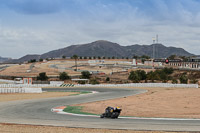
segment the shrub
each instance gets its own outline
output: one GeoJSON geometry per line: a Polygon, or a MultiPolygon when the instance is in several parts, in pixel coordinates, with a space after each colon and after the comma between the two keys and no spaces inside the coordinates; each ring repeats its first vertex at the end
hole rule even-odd
{"type": "Polygon", "coordinates": [[[82,74],[81,77],[83,79],[90,79],[90,77],[91,75],[89,71],[82,71],[81,74],[82,74]]]}
{"type": "Polygon", "coordinates": [[[70,79],[70,75],[69,77],[68,74],[65,72],[63,72],[59,74],[59,79],[61,80],[65,80],[70,79]]]}
{"type": "Polygon", "coordinates": [[[38,77],[37,75],[37,80],[45,81],[49,79],[48,78],[46,74],[46,72],[42,72],[41,74],[40,72],[38,77]]]}
{"type": "Polygon", "coordinates": [[[109,82],[110,80],[109,76],[108,78],[107,76],[106,81],[109,82]]]}
{"type": "Polygon", "coordinates": [[[197,79],[193,79],[189,81],[191,82],[190,83],[194,84],[198,83],[198,80],[197,79]]]}
{"type": "Polygon", "coordinates": [[[91,84],[95,85],[93,84],[99,84],[99,83],[96,78],[95,79],[91,79],[90,81],[90,85],[91,84]]]}
{"type": "Polygon", "coordinates": [[[139,82],[142,80],[145,80],[147,77],[146,72],[143,70],[138,70],[136,71],[131,71],[129,75],[128,79],[133,81],[134,82],[138,83],[139,82]]]}
{"type": "Polygon", "coordinates": [[[187,84],[188,82],[188,78],[186,74],[182,74],[179,79],[181,84],[187,84]]]}
{"type": "Polygon", "coordinates": [[[178,82],[178,80],[174,79],[172,79],[172,84],[177,84],[178,82]]]}

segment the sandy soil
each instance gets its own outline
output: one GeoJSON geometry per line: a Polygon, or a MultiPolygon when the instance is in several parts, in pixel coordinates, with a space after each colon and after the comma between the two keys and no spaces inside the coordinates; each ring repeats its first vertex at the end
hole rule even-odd
{"type": "MultiPolygon", "coordinates": [[[[36,133],[176,133],[174,132],[168,132],[150,131],[140,131],[122,130],[116,130],[98,129],[94,129],[76,128],[72,128],[60,127],[42,126],[23,125],[22,125],[4,124],[0,124],[0,132],[3,133],[36,133]]],[[[185,132],[180,132],[183,133],[187,133],[185,132]]]]}
{"type": "Polygon", "coordinates": [[[18,93],[10,94],[0,94],[0,102],[12,101],[19,100],[35,99],[45,98],[56,97],[68,96],[70,95],[80,93],[78,92],[42,92],[44,93],[40,93],[36,94],[38,93],[28,94],[16,94],[18,93]]]}
{"type": "Polygon", "coordinates": [[[192,88],[149,88],[147,93],[134,96],[126,97],[112,100],[96,102],[94,103],[79,104],[78,106],[84,106],[83,111],[92,113],[96,113],[100,114],[104,112],[104,109],[108,106],[114,106],[114,107],[118,106],[123,109],[122,110],[122,116],[127,116],[148,117],[162,117],[183,118],[200,118],[200,89],[192,88]]]}

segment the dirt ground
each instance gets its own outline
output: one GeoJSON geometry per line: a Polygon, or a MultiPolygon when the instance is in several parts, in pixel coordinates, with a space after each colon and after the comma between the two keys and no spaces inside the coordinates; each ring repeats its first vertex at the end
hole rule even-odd
{"type": "Polygon", "coordinates": [[[67,96],[79,93],[80,92],[42,92],[44,93],[39,93],[27,94],[23,93],[19,94],[20,93],[6,94],[0,94],[0,102],[12,101],[21,100],[36,99],[45,98],[58,97],[67,96]]]}
{"type": "MultiPolygon", "coordinates": [[[[94,129],[76,128],[59,127],[45,126],[40,126],[24,125],[6,124],[0,124],[0,132],[3,133],[36,133],[175,133],[175,132],[170,132],[148,131],[140,131],[122,130],[117,130],[99,129],[94,129]]],[[[185,132],[179,132],[181,133],[187,133],[185,132]]],[[[177,131],[176,133],[179,133],[177,131]]]]}
{"type": "Polygon", "coordinates": [[[122,110],[122,116],[126,116],[147,117],[160,117],[181,118],[200,118],[200,89],[192,88],[148,88],[149,91],[146,93],[138,95],[121,98],[112,100],[103,101],[92,103],[80,104],[77,106],[84,106],[83,111],[85,112],[96,113],[100,114],[104,112],[104,110],[107,106],[111,106],[115,107],[119,106],[122,110]]]}

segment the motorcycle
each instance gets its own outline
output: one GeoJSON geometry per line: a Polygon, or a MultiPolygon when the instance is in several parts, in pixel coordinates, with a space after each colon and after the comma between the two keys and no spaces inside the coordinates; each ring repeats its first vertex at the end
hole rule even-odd
{"type": "Polygon", "coordinates": [[[123,109],[121,109],[118,107],[114,108],[109,106],[109,108],[108,106],[105,110],[105,113],[101,114],[100,117],[101,118],[112,118],[113,119],[118,118],[122,110],[123,109]]]}

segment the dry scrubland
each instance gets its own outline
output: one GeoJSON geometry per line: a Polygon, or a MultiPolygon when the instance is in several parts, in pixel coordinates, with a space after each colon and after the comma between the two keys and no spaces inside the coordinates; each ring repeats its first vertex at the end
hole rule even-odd
{"type": "MultiPolygon", "coordinates": [[[[24,64],[19,65],[11,66],[2,71],[0,71],[0,75],[15,76],[36,76],[40,73],[42,72],[46,72],[48,76],[55,76],[59,75],[59,73],[64,71],[68,73],[71,76],[79,75],[82,73],[74,71],[74,69],[76,69],[74,60],[68,59],[66,60],[56,60],[45,62],[40,62],[24,64]],[[52,66],[56,66],[57,67],[52,67],[52,66]]],[[[79,65],[78,69],[82,70],[101,71],[107,74],[109,74],[113,71],[114,72],[120,71],[123,69],[121,68],[114,68],[112,69],[108,67],[101,67],[101,68],[98,66],[91,66],[88,64],[88,60],[78,60],[77,63],[78,67],[79,65]]],[[[106,62],[106,64],[113,64],[113,62],[106,62]]],[[[107,61],[116,61],[111,59],[107,61]]],[[[126,59],[125,61],[127,61],[126,59]]]]}
{"type": "MultiPolygon", "coordinates": [[[[149,131],[140,131],[122,130],[117,130],[99,129],[94,129],[76,128],[58,127],[44,126],[40,126],[24,125],[6,124],[0,124],[0,132],[3,133],[180,133],[178,132],[171,132],[149,131]]],[[[182,133],[189,133],[187,132],[179,132],[182,133]]]]}
{"type": "Polygon", "coordinates": [[[200,89],[194,88],[148,88],[149,91],[147,93],[121,98],[116,99],[112,100],[102,101],[91,103],[80,104],[77,106],[84,106],[83,111],[85,112],[96,113],[101,114],[107,106],[114,106],[114,107],[118,106],[122,108],[122,116],[127,116],[148,117],[162,117],[183,118],[200,118],[200,89]]]}

